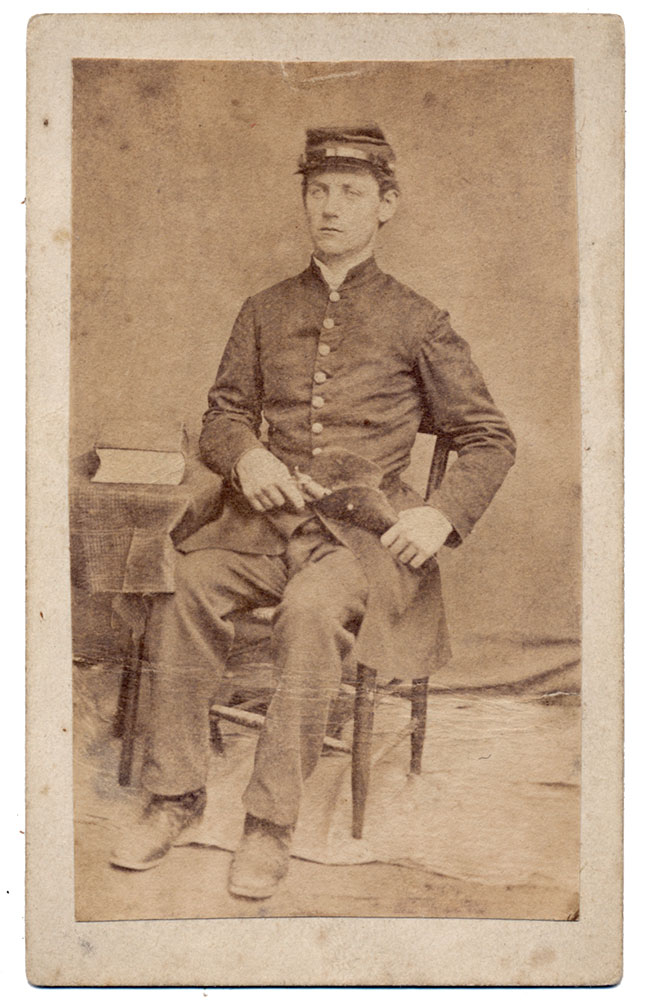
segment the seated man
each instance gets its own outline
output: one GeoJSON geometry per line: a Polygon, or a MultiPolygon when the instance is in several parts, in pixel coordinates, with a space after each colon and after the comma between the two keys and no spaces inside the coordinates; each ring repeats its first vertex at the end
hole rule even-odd
{"type": "Polygon", "coordinates": [[[200,443],[203,461],[225,478],[224,514],[181,544],[174,594],[157,600],[146,637],[153,674],[150,731],[141,781],[149,797],[139,824],[114,848],[113,864],[140,870],[157,864],[181,834],[203,812],[209,756],[209,708],[233,638],[232,611],[278,604],[274,627],[275,656],[280,679],[258,742],[253,773],[244,796],[246,817],[242,841],[230,868],[229,887],[233,894],[255,898],[269,897],[286,872],[303,784],[315,767],[322,748],[330,704],[339,689],[343,660],[353,648],[357,661],[403,678],[421,677],[445,663],[449,654],[436,554],[443,545],[459,545],[488,505],[514,461],[515,441],[504,417],[495,406],[465,342],[455,334],[445,313],[380,269],[372,256],[378,229],[394,215],[399,199],[392,151],[379,127],[309,129],[301,165],[303,202],[315,253],[307,269],[245,301],[226,347],[204,419],[200,443]],[[314,476],[317,462],[340,447],[375,464],[382,474],[381,488],[395,513],[395,523],[381,534],[316,511],[316,502],[327,492],[314,476]],[[450,436],[458,457],[427,504],[401,480],[421,421],[425,427],[450,436]],[[258,437],[263,415],[269,428],[266,447],[258,437]]]}

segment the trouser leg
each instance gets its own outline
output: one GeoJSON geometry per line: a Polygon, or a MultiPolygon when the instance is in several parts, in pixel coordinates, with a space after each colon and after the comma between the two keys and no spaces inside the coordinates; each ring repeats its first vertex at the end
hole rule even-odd
{"type": "Polygon", "coordinates": [[[289,580],[274,625],[275,654],[280,677],[257,747],[253,774],[243,798],[248,813],[281,826],[294,825],[297,818],[303,782],[313,771],[321,752],[331,700],[337,695],[341,678],[342,661],[352,646],[354,635],[349,626],[359,622],[365,610],[368,589],[365,576],[357,559],[348,549],[327,542],[311,554],[311,560],[289,580]]]}
{"type": "Polygon", "coordinates": [[[155,599],[147,631],[147,654],[151,667],[151,703],[142,778],[143,787],[152,794],[174,796],[205,786],[210,754],[209,707],[222,674],[233,637],[233,624],[224,618],[234,610],[276,603],[282,594],[287,575],[284,562],[280,557],[242,554],[219,550],[200,550],[187,554],[178,554],[175,593],[155,599]]]}

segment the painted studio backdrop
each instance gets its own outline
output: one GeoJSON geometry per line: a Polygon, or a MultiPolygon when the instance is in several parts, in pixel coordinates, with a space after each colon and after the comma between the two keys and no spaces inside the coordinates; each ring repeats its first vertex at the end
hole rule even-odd
{"type": "Polygon", "coordinates": [[[308,124],[376,119],[396,151],[402,194],[398,214],[381,232],[379,266],[450,312],[454,328],[467,339],[499,406],[507,415],[518,438],[518,464],[467,545],[444,561],[446,596],[454,635],[518,632],[532,638],[576,636],[579,616],[579,422],[574,145],[571,64],[567,61],[322,65],[82,60],[75,63],[73,229],[72,456],[90,448],[103,421],[117,415],[143,420],[174,406],[196,435],[225,342],[244,298],[306,266],[310,249],[295,169],[308,124]]]}
{"type": "MultiPolygon", "coordinates": [[[[316,64],[102,60],[82,59],[74,62],[71,388],[71,458],[91,450],[100,426],[110,419],[149,420],[171,408],[185,419],[194,444],[223,349],[244,299],[307,266],[310,248],[296,169],[307,126],[377,121],[396,153],[401,195],[398,212],[381,231],[376,258],[381,268],[449,312],[454,329],[468,341],[495,400],[518,438],[518,462],[466,544],[440,556],[454,661],[430,682],[456,690],[510,689],[553,675],[553,691],[577,688],[580,603],[580,413],[577,314],[577,242],[573,68],[569,60],[316,64]]],[[[74,653],[81,657],[111,642],[109,600],[74,593],[74,653]]],[[[408,478],[423,489],[429,459],[427,444],[420,440],[408,478]]],[[[563,920],[566,903],[553,911],[563,920]]]]}

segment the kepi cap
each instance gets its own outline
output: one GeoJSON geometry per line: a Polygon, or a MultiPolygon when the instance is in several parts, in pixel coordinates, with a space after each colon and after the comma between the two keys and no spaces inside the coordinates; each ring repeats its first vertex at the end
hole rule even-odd
{"type": "Polygon", "coordinates": [[[299,173],[304,174],[332,163],[367,166],[383,175],[394,179],[395,154],[385,137],[380,127],[373,122],[358,126],[344,126],[311,128],[306,131],[305,153],[299,159],[299,173]]]}

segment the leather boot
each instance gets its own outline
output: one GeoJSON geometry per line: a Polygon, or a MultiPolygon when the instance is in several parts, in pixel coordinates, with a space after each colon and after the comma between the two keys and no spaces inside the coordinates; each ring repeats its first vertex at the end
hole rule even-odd
{"type": "Polygon", "coordinates": [[[248,898],[263,899],[271,896],[287,873],[289,864],[290,850],[293,828],[277,825],[247,813],[242,840],[230,866],[228,888],[231,894],[248,898]]]}
{"type": "Polygon", "coordinates": [[[198,822],[203,815],[206,802],[206,790],[202,788],[182,795],[170,797],[153,795],[135,826],[123,831],[113,849],[110,860],[113,866],[134,870],[144,870],[157,866],[167,854],[185,828],[198,822]]]}

